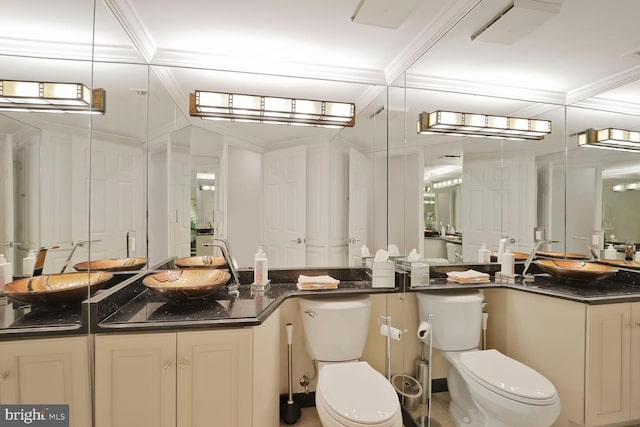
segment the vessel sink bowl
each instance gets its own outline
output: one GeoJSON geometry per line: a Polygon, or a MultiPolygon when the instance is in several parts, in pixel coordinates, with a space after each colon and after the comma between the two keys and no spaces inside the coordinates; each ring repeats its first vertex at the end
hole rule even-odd
{"type": "Polygon", "coordinates": [[[618,267],[637,270],[640,269],[640,262],[629,260],[609,260],[603,259],[596,261],[599,263],[613,266],[618,267]]]}
{"type": "Polygon", "coordinates": [[[88,261],[75,264],[74,267],[77,271],[107,271],[111,272],[139,270],[147,264],[147,260],[144,258],[120,258],[116,259],[108,259],[88,261]]]}
{"type": "Polygon", "coordinates": [[[565,260],[543,259],[533,261],[540,269],[554,277],[561,279],[574,281],[589,282],[598,281],[609,277],[616,273],[619,269],[609,266],[596,263],[577,260],[565,260]]]}
{"type": "Polygon", "coordinates": [[[114,274],[107,272],[98,271],[90,273],[82,272],[43,275],[16,280],[7,284],[2,287],[3,294],[12,300],[23,303],[36,305],[57,306],[73,304],[81,302],[100,289],[112,278],[114,274]]]}
{"type": "MultiPolygon", "coordinates": [[[[512,252],[514,256],[514,260],[517,262],[520,261],[525,261],[528,257],[529,253],[516,252],[512,252]]],[[[491,252],[490,257],[491,262],[496,262],[498,257],[498,253],[496,252],[491,252]]]]}
{"type": "Polygon", "coordinates": [[[143,284],[153,292],[166,298],[179,302],[189,301],[206,297],[213,294],[226,284],[231,277],[229,272],[225,270],[213,269],[194,269],[192,270],[169,270],[157,273],[147,276],[143,279],[143,284]]]}
{"type": "Polygon", "coordinates": [[[537,251],[536,254],[539,257],[554,258],[558,259],[581,260],[586,260],[590,257],[582,254],[572,253],[554,252],[542,251],[537,251]]]}
{"type": "Polygon", "coordinates": [[[204,269],[225,268],[227,267],[225,259],[222,257],[218,257],[206,255],[201,256],[195,256],[180,258],[176,259],[174,263],[177,268],[182,269],[204,269]]]}

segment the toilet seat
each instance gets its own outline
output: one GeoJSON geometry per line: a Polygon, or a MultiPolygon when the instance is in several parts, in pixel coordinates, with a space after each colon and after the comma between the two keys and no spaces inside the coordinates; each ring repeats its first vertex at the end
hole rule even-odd
{"type": "Polygon", "coordinates": [[[533,369],[515,360],[508,357],[496,350],[461,352],[459,356],[459,366],[469,379],[489,390],[515,401],[532,405],[542,406],[554,404],[558,399],[556,389],[549,380],[533,369]]]}
{"type": "Polygon", "coordinates": [[[340,363],[323,366],[320,372],[316,393],[317,406],[321,406],[334,420],[341,425],[352,427],[381,426],[392,426],[401,415],[399,400],[393,386],[378,372],[365,362],[356,362],[354,363],[340,363]]]}

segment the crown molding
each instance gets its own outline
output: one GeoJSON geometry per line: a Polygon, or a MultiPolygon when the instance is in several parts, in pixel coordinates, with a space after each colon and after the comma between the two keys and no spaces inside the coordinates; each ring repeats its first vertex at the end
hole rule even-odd
{"type": "Polygon", "coordinates": [[[87,43],[54,42],[42,40],[30,40],[0,37],[0,55],[53,59],[67,60],[88,61],[92,61],[92,47],[91,42],[87,43]]]}
{"type": "Polygon", "coordinates": [[[640,104],[636,103],[632,103],[608,99],[604,98],[592,97],[574,103],[569,106],[573,107],[577,107],[595,110],[617,113],[635,115],[640,115],[640,104]]]}
{"type": "Polygon", "coordinates": [[[317,79],[386,86],[386,79],[383,70],[366,69],[350,67],[338,67],[319,64],[309,64],[292,62],[272,61],[255,58],[243,58],[220,55],[216,55],[200,52],[191,52],[166,49],[159,49],[155,54],[152,61],[153,65],[196,68],[224,71],[242,72],[246,73],[317,79]]]}
{"type": "Polygon", "coordinates": [[[421,89],[464,94],[488,96],[490,97],[561,105],[565,104],[566,95],[564,92],[543,90],[525,88],[499,85],[429,76],[424,76],[408,74],[406,81],[406,87],[409,88],[421,89]]]}
{"type": "Polygon", "coordinates": [[[636,66],[619,73],[567,92],[566,100],[565,101],[568,106],[585,100],[588,98],[595,97],[607,91],[612,90],[630,83],[640,80],[640,66],[636,66]]]}
{"type": "Polygon", "coordinates": [[[145,61],[150,62],[156,52],[157,48],[152,40],[149,36],[147,31],[132,7],[129,0],[105,0],[106,5],[111,11],[116,19],[123,29],[125,33],[131,40],[133,44],[145,61]]]}
{"type": "Polygon", "coordinates": [[[465,16],[479,4],[483,0],[457,0],[452,2],[429,22],[425,24],[424,29],[419,36],[414,39],[385,69],[386,81],[390,84],[398,78],[405,72],[430,49],[452,28],[465,16]]]}

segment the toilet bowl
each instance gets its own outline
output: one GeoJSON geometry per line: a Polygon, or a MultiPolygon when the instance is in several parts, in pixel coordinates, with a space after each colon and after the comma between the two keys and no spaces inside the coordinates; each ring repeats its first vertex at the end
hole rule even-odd
{"type": "Polygon", "coordinates": [[[366,362],[358,362],[350,363],[346,362],[326,365],[320,368],[316,392],[316,407],[322,425],[326,427],[336,427],[340,426],[357,427],[371,426],[382,427],[402,427],[402,416],[398,398],[391,384],[366,362]]]}
{"type": "Polygon", "coordinates": [[[483,294],[476,290],[437,291],[417,294],[421,322],[427,321],[432,313],[431,331],[434,348],[439,349],[450,363],[447,380],[451,400],[448,412],[457,426],[474,427],[548,427],[557,419],[561,408],[559,397],[552,383],[537,371],[495,350],[478,350],[482,311],[483,294]]]}
{"type": "Polygon", "coordinates": [[[318,378],[316,390],[316,408],[323,427],[402,427],[402,413],[398,397],[391,383],[381,374],[364,361],[359,361],[363,351],[368,331],[371,308],[371,298],[367,295],[360,296],[334,297],[317,299],[299,298],[306,348],[308,353],[318,364],[318,378]]]}

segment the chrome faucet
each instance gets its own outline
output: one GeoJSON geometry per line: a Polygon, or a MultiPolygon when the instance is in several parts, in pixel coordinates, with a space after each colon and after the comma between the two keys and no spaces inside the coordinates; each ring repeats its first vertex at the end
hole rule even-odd
{"type": "Polygon", "coordinates": [[[571,236],[572,239],[579,239],[584,241],[588,248],[591,254],[591,260],[595,260],[599,259],[599,254],[597,250],[592,246],[587,238],[579,236],[571,236]]]}
{"type": "Polygon", "coordinates": [[[560,243],[556,240],[539,240],[535,245],[525,262],[524,268],[522,272],[522,275],[524,278],[531,279],[535,277],[531,274],[527,275],[527,272],[534,257],[540,246],[545,243],[549,244],[552,243],[560,243]]]}
{"type": "Polygon", "coordinates": [[[70,262],[73,255],[75,251],[78,247],[84,247],[85,245],[99,242],[102,240],[80,240],[82,241],[77,241],[73,246],[60,272],[60,273],[64,273],[70,262]]]}
{"type": "Polygon", "coordinates": [[[226,239],[222,238],[212,237],[212,242],[210,243],[206,242],[201,244],[204,247],[219,247],[228,266],[231,274],[233,283],[226,286],[230,290],[237,290],[240,284],[237,272],[237,267],[236,262],[232,255],[230,245],[226,239]]]}

